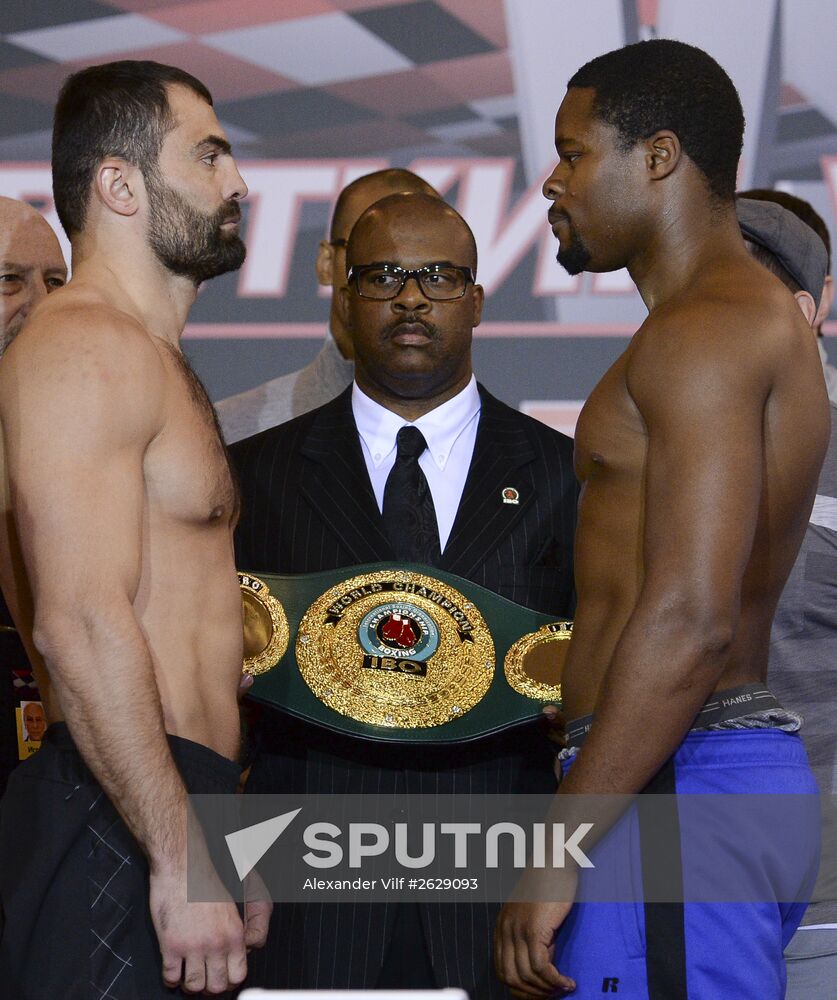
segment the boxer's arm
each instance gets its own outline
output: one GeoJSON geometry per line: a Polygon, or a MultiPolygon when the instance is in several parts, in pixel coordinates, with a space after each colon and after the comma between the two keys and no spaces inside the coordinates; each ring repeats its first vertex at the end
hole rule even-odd
{"type": "Polygon", "coordinates": [[[203,989],[204,959],[220,949],[225,979],[229,955],[230,982],[241,982],[245,967],[243,928],[232,904],[187,904],[185,886],[187,793],[170,753],[150,649],[133,609],[142,585],[143,543],[148,514],[143,463],[147,447],[164,426],[165,380],[161,359],[145,332],[129,324],[64,309],[60,328],[26,330],[4,359],[0,380],[0,404],[13,511],[34,603],[34,641],[45,662],[63,714],[81,754],[148,857],[151,874],[151,909],[163,953],[164,977],[171,985],[181,980],[184,959],[187,985],[203,989]]]}

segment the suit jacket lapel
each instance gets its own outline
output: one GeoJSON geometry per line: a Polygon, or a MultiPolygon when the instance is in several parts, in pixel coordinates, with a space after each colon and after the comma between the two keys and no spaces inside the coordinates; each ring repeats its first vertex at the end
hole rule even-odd
{"type": "Polygon", "coordinates": [[[381,517],[368,475],[351,407],[351,386],[333,401],[322,409],[313,423],[301,449],[304,460],[301,491],[332,531],[349,550],[357,564],[393,559],[393,555],[383,529],[381,517]]]}
{"type": "Polygon", "coordinates": [[[514,411],[509,411],[480,385],[482,406],[473,457],[461,500],[448,542],[442,555],[441,568],[465,577],[497,547],[500,541],[514,526],[536,497],[536,484],[531,465],[536,454],[514,411]],[[504,503],[502,493],[508,486],[518,492],[518,503],[504,503]]]}

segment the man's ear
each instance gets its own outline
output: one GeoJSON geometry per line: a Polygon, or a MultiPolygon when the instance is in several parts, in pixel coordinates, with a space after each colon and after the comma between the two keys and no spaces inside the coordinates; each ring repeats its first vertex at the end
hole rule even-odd
{"type": "Polygon", "coordinates": [[[334,246],[326,239],[320,241],[316,262],[316,272],[319,285],[332,286],[334,279],[334,246]]]}
{"type": "Polygon", "coordinates": [[[349,313],[351,290],[344,284],[336,290],[336,301],[338,316],[343,327],[351,336],[351,326],[349,320],[349,313]]]}
{"type": "Polygon", "coordinates": [[[94,191],[100,202],[116,214],[124,216],[133,216],[139,208],[138,191],[143,182],[140,171],[133,165],[119,158],[109,158],[102,161],[97,168],[94,179],[94,191]]]}
{"type": "Polygon", "coordinates": [[[682,150],[679,139],[673,132],[666,130],[660,130],[644,141],[646,168],[654,179],[661,179],[672,173],[682,156],[682,150]]]}
{"type": "Polygon", "coordinates": [[[475,328],[480,324],[484,299],[484,290],[481,285],[475,284],[473,290],[474,308],[472,326],[475,328]]]}
{"type": "Polygon", "coordinates": [[[813,323],[813,326],[818,329],[829,315],[834,300],[835,290],[834,282],[831,275],[827,275],[822,293],[818,310],[813,323]]]}
{"type": "Polygon", "coordinates": [[[817,307],[812,296],[806,291],[799,291],[794,293],[794,297],[808,324],[813,327],[817,311],[817,307]]]}

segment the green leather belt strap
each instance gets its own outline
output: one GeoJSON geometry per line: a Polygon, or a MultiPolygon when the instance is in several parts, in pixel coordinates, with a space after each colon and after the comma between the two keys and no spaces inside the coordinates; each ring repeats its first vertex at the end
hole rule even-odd
{"type": "Polygon", "coordinates": [[[426,566],[381,563],[320,573],[290,576],[239,573],[245,610],[245,669],[256,676],[249,696],[309,722],[364,739],[389,742],[454,743],[475,740],[539,717],[543,705],[560,699],[560,673],[568,642],[572,625],[522,607],[467,580],[426,566]]]}

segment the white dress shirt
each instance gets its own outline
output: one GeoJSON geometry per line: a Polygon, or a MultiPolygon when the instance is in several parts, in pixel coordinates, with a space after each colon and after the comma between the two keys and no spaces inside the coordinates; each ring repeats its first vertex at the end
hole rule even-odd
{"type": "MultiPolygon", "coordinates": [[[[413,424],[422,432],[428,446],[419,459],[419,464],[427,479],[436,512],[441,550],[445,549],[461,499],[474,451],[481,403],[474,375],[461,392],[416,420],[413,424]]],[[[361,441],[362,450],[378,507],[382,512],[385,484],[396,459],[396,437],[399,430],[411,423],[379,404],[363,392],[355,381],[352,392],[352,410],[361,441]]]]}

